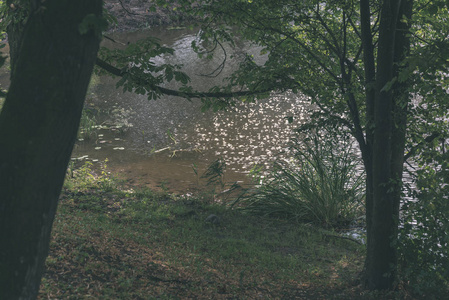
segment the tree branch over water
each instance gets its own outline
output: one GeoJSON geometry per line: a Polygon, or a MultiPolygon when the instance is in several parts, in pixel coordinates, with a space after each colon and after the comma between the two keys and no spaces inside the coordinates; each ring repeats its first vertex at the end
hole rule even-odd
{"type": "MultiPolygon", "coordinates": [[[[152,89],[157,92],[165,95],[181,97],[189,99],[196,98],[235,98],[249,96],[259,95],[267,93],[276,90],[274,87],[261,90],[253,91],[246,91],[224,92],[191,92],[169,89],[156,85],[155,85],[148,81],[144,82],[153,88],[152,89]]],[[[128,72],[124,69],[120,69],[97,57],[96,65],[112,75],[120,77],[127,75],[132,77],[133,75],[128,72]]],[[[142,81],[142,78],[138,78],[138,81],[142,81]]]]}

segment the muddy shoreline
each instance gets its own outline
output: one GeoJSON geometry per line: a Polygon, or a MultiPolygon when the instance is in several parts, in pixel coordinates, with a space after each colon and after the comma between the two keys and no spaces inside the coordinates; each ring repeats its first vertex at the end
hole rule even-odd
{"type": "Polygon", "coordinates": [[[141,0],[104,0],[104,7],[111,15],[117,19],[117,23],[110,26],[107,32],[117,32],[132,31],[152,28],[160,26],[179,26],[194,22],[192,17],[180,12],[174,8],[176,6],[172,6],[165,8],[157,7],[155,12],[150,10],[152,4],[141,0]]]}

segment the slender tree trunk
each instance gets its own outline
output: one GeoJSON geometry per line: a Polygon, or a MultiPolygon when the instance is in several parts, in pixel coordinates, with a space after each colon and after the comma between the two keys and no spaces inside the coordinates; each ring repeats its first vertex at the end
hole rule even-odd
{"type": "Polygon", "coordinates": [[[361,29],[361,39],[363,50],[363,54],[365,77],[365,100],[366,112],[365,135],[365,145],[361,145],[360,148],[366,150],[362,157],[366,173],[366,199],[365,204],[366,213],[367,245],[372,245],[372,227],[373,205],[373,175],[372,171],[373,165],[372,161],[373,157],[373,131],[374,119],[375,83],[375,61],[373,39],[371,27],[371,13],[369,0],[360,0],[360,7],[361,29]]]}
{"type": "Polygon", "coordinates": [[[367,256],[365,266],[365,285],[370,289],[391,289],[394,283],[397,267],[397,254],[396,245],[399,216],[399,206],[401,194],[403,162],[408,96],[405,84],[397,84],[391,85],[393,78],[397,78],[399,71],[398,65],[408,53],[410,45],[407,36],[408,25],[401,22],[401,18],[405,16],[410,17],[412,0],[387,0],[383,2],[379,31],[374,109],[374,122],[371,176],[372,183],[372,203],[367,207],[368,231],[367,256]]]}
{"type": "MultiPolygon", "coordinates": [[[[102,0],[47,0],[33,3],[41,3],[32,11],[23,33],[18,54],[14,63],[10,88],[0,118],[0,299],[34,299],[37,295],[45,261],[48,251],[51,229],[66,170],[77,133],[84,100],[100,41],[99,34],[91,30],[81,36],[79,26],[88,14],[93,20],[102,13],[102,0]]],[[[93,21],[92,28],[97,25],[93,21]]]]}
{"type": "MultiPolygon", "coordinates": [[[[403,174],[404,156],[406,137],[407,121],[408,107],[410,100],[409,86],[410,80],[400,82],[399,80],[395,83],[392,95],[393,99],[393,107],[392,114],[393,122],[391,138],[392,142],[391,151],[392,153],[390,165],[390,179],[392,183],[390,191],[391,199],[393,207],[393,218],[395,222],[394,231],[391,244],[394,249],[394,256],[392,264],[394,267],[392,271],[392,278],[395,279],[397,272],[397,263],[398,259],[396,249],[397,245],[397,241],[400,206],[403,184],[403,174]]],[[[402,0],[399,12],[399,18],[397,21],[397,32],[396,36],[393,72],[395,76],[398,76],[403,67],[403,61],[410,53],[410,38],[409,36],[410,22],[403,22],[403,18],[410,20],[412,14],[413,0],[402,0]]]]}
{"type": "Polygon", "coordinates": [[[376,77],[376,95],[374,105],[374,120],[373,163],[372,173],[373,185],[373,197],[371,222],[371,235],[367,249],[366,276],[366,286],[371,289],[389,289],[393,281],[390,275],[391,269],[391,262],[394,261],[395,251],[391,244],[391,238],[394,231],[393,208],[391,196],[389,192],[390,186],[391,137],[392,127],[392,92],[384,87],[393,79],[393,64],[397,14],[400,0],[385,0],[383,3],[379,30],[378,53],[376,77]]]}

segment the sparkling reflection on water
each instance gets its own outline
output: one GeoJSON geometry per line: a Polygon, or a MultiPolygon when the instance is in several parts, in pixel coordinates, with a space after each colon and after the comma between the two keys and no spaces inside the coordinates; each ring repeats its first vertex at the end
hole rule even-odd
{"type": "MultiPolygon", "coordinates": [[[[108,124],[123,124],[122,130],[108,131],[104,130],[93,140],[80,142],[74,152],[74,157],[81,157],[87,155],[91,159],[103,160],[107,157],[112,171],[118,171],[143,183],[154,185],[163,181],[169,181],[172,188],[181,190],[198,183],[193,167],[201,174],[209,163],[218,158],[223,158],[227,165],[226,179],[230,181],[246,181],[244,174],[248,172],[255,164],[269,164],[277,154],[285,149],[294,129],[306,118],[306,104],[304,98],[290,93],[274,94],[269,98],[253,103],[245,103],[239,102],[225,111],[214,112],[210,111],[201,112],[201,102],[195,99],[190,102],[184,99],[166,96],[156,101],[150,101],[144,96],[128,93],[123,93],[115,88],[116,79],[101,77],[88,98],[89,105],[102,113],[97,119],[108,124]],[[287,117],[293,117],[293,122],[289,123],[287,117]]],[[[117,35],[112,37],[123,44],[150,35],[161,38],[162,43],[175,48],[175,56],[157,57],[156,62],[183,63],[183,69],[191,78],[193,87],[199,90],[207,90],[213,86],[221,83],[236,68],[237,60],[228,60],[222,72],[217,77],[207,78],[201,75],[211,73],[222,60],[220,53],[210,61],[200,60],[190,47],[191,42],[197,38],[195,31],[154,31],[117,35]]],[[[263,62],[266,56],[258,55],[260,48],[242,43],[238,49],[226,48],[230,52],[239,52],[250,51],[255,55],[256,61],[263,62]]],[[[176,89],[176,84],[170,83],[167,87],[176,89]]]]}

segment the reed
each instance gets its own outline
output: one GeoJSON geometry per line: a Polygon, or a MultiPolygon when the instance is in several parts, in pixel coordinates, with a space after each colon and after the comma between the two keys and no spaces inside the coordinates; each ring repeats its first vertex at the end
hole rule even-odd
{"type": "Polygon", "coordinates": [[[346,226],[358,216],[363,213],[363,201],[365,196],[364,183],[364,174],[359,167],[360,161],[352,147],[352,141],[347,137],[337,139],[333,138],[329,139],[328,133],[314,134],[301,140],[297,139],[293,140],[289,152],[289,159],[278,159],[268,173],[262,176],[260,171],[253,175],[258,186],[240,199],[241,204],[246,211],[256,214],[290,219],[302,223],[311,223],[328,228],[346,226]]]}
{"type": "Polygon", "coordinates": [[[87,140],[97,135],[97,131],[98,129],[96,117],[88,110],[84,109],[82,114],[80,122],[79,130],[78,131],[78,139],[83,139],[87,140]]]}

